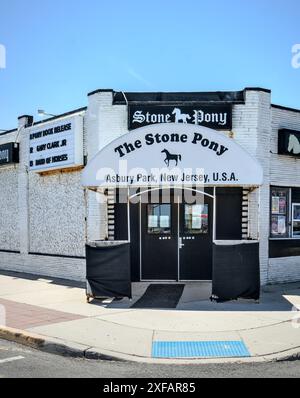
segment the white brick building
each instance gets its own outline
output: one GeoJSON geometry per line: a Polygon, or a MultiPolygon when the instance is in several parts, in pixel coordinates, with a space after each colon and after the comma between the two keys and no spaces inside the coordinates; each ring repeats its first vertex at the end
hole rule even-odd
{"type": "Polygon", "coordinates": [[[0,169],[0,269],[78,280],[85,280],[85,246],[88,241],[112,239],[118,235],[122,238],[120,230],[116,232],[114,206],[108,203],[109,197],[103,195],[103,204],[99,203],[94,193],[84,189],[81,184],[82,165],[39,172],[32,170],[30,166],[30,133],[36,131],[77,116],[83,119],[83,154],[85,163],[91,160],[98,152],[112,141],[129,132],[128,107],[132,105],[155,106],[167,105],[171,106],[206,105],[213,106],[232,105],[232,128],[220,132],[238,143],[262,165],[265,179],[261,188],[252,192],[244,187],[241,214],[241,240],[259,239],[261,284],[300,281],[300,228],[293,213],[293,204],[300,204],[300,159],[296,149],[289,154],[278,154],[278,134],[300,133],[300,110],[286,108],[271,104],[271,91],[257,88],[250,88],[240,92],[222,93],[122,93],[111,90],[99,90],[89,94],[87,107],[35,124],[30,116],[20,117],[18,129],[0,135],[0,144],[20,143],[20,163],[3,164],[0,169]]]}

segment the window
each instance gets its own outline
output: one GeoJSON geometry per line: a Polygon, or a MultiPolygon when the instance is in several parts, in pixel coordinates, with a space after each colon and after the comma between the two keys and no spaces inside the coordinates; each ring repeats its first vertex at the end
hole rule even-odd
{"type": "Polygon", "coordinates": [[[208,205],[185,205],[185,234],[208,234],[208,205]]]}
{"type": "Polygon", "coordinates": [[[300,239],[300,188],[285,188],[271,187],[271,238],[279,239],[281,238],[300,239]]]}
{"type": "Polygon", "coordinates": [[[171,205],[167,204],[159,205],[161,204],[152,204],[148,206],[147,212],[148,222],[148,234],[165,235],[171,235],[171,205]]]}
{"type": "Polygon", "coordinates": [[[293,238],[300,238],[300,204],[293,204],[292,213],[293,218],[292,221],[292,232],[293,238]]]}
{"type": "Polygon", "coordinates": [[[289,188],[272,188],[271,193],[271,238],[285,238],[289,237],[289,188]]]}

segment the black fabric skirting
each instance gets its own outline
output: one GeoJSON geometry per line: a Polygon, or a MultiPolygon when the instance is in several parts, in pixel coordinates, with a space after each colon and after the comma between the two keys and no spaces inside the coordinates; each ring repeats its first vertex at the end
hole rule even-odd
{"type": "Polygon", "coordinates": [[[88,294],[93,297],[98,298],[117,298],[132,297],[130,259],[130,244],[124,244],[101,247],[96,247],[86,246],[87,277],[88,287],[88,294]]]}
{"type": "Polygon", "coordinates": [[[213,298],[215,298],[219,301],[227,301],[241,298],[258,300],[260,297],[260,275],[259,252],[259,243],[246,243],[248,244],[226,245],[218,245],[214,244],[213,249],[213,298]]]}

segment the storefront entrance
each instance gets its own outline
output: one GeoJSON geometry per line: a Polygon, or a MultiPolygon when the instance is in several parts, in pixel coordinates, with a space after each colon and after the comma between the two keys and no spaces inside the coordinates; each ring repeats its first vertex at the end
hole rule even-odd
{"type": "Polygon", "coordinates": [[[112,242],[91,242],[97,246],[88,247],[89,283],[97,286],[97,296],[110,294],[114,297],[131,297],[131,282],[162,282],[207,281],[212,280],[213,296],[221,300],[243,297],[257,299],[259,295],[259,241],[249,240],[256,224],[247,214],[255,212],[256,195],[251,195],[252,204],[246,190],[254,190],[263,184],[263,170],[260,164],[234,140],[219,132],[200,126],[182,123],[164,123],[137,129],[119,137],[104,148],[90,161],[82,176],[83,186],[100,192],[102,200],[107,201],[107,239],[112,242]],[[187,191],[197,192],[194,202],[179,194],[187,191]],[[156,198],[146,198],[155,191],[159,193],[156,198]],[[171,193],[166,200],[163,189],[171,193]]]}
{"type": "Polygon", "coordinates": [[[141,203],[140,208],[140,259],[141,281],[189,281],[212,280],[212,251],[213,229],[213,198],[207,194],[199,194],[198,192],[194,202],[189,200],[188,203],[179,200],[176,194],[172,194],[167,202],[160,193],[157,202],[141,203]]]}

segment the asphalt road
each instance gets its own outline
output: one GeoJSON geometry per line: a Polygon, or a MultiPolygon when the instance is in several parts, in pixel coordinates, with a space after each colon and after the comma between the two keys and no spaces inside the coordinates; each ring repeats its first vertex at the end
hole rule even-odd
{"type": "Polygon", "coordinates": [[[212,365],[191,365],[187,366],[177,365],[151,365],[136,363],[129,363],[105,361],[93,361],[82,359],[77,359],[48,354],[12,343],[0,340],[0,378],[109,378],[113,377],[124,378],[225,378],[231,377],[244,378],[276,378],[281,377],[296,378],[300,378],[300,361],[262,364],[212,365]]]}

